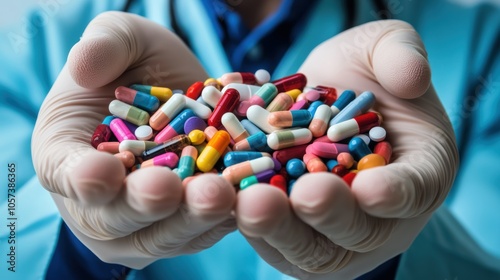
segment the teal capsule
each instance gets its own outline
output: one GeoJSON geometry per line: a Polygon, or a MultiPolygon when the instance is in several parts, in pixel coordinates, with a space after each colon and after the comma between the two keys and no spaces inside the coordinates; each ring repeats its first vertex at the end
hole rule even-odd
{"type": "Polygon", "coordinates": [[[232,151],[225,154],[224,159],[224,165],[227,167],[246,161],[251,160],[265,156],[271,157],[270,156],[270,154],[261,152],[251,151],[232,151]]]}
{"type": "Polygon", "coordinates": [[[195,170],[195,164],[198,154],[198,150],[193,146],[190,145],[183,148],[180,159],[178,163],[177,173],[181,180],[193,175],[195,170]]]}

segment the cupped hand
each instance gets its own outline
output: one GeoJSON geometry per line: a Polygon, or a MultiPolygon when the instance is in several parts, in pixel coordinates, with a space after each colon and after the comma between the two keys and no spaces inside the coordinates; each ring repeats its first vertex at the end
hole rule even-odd
{"type": "Polygon", "coordinates": [[[253,186],[238,193],[236,212],[238,226],[253,246],[267,262],[286,274],[305,279],[350,279],[369,271],[385,261],[406,250],[425,224],[434,210],[443,202],[453,182],[458,166],[458,154],[451,124],[430,82],[430,70],[425,49],[416,31],[409,24],[399,21],[389,20],[368,23],[346,31],[318,46],[308,57],[299,71],[307,75],[309,86],[322,85],[333,86],[340,90],[351,89],[359,93],[368,90],[374,93],[377,101],[374,109],[382,114],[384,120],[382,125],[388,132],[388,140],[393,146],[392,164],[359,172],[350,189],[341,178],[329,173],[308,174],[298,179],[289,198],[277,188],[263,184],[253,186]]]}
{"type": "Polygon", "coordinates": [[[127,176],[123,163],[113,155],[97,151],[89,143],[95,128],[109,112],[108,105],[114,98],[115,87],[137,83],[185,89],[196,80],[205,80],[207,75],[192,53],[172,32],[139,16],[117,12],[107,12],[96,17],[87,27],[80,41],[72,48],[66,64],[49,93],[41,108],[32,139],[33,162],[41,183],[52,195],[64,220],[78,238],[102,260],[135,268],[141,268],[157,259],[200,251],[211,246],[225,235],[235,229],[235,221],[230,214],[235,201],[235,191],[228,182],[214,175],[203,175],[183,187],[179,177],[167,168],[153,167],[138,170],[127,176]]]}

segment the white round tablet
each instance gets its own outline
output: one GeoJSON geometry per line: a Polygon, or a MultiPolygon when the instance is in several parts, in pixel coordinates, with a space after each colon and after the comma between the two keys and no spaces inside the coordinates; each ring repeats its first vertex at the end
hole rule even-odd
{"type": "Polygon", "coordinates": [[[142,125],[137,128],[134,133],[138,140],[141,140],[146,141],[152,138],[153,134],[153,130],[150,126],[146,125],[142,125]]]}
{"type": "Polygon", "coordinates": [[[270,81],[270,74],[267,70],[261,69],[260,69],[256,71],[254,75],[255,75],[256,80],[259,85],[262,85],[270,81]]]}
{"type": "Polygon", "coordinates": [[[386,136],[386,131],[383,127],[377,126],[370,129],[369,134],[370,139],[371,139],[376,142],[380,142],[384,140],[386,136]]]}

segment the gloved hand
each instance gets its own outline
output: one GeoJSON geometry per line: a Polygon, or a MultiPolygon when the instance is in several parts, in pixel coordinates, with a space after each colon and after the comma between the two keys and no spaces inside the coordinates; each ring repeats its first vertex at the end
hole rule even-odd
{"type": "Polygon", "coordinates": [[[266,261],[284,273],[303,279],[350,279],[365,273],[392,257],[405,251],[428,220],[433,211],[442,203],[452,184],[458,167],[458,154],[451,125],[434,89],[430,84],[430,71],[425,50],[417,32],[408,24],[400,21],[390,20],[368,23],[346,31],[318,46],[308,57],[299,71],[307,75],[309,85],[324,85],[336,87],[341,92],[345,89],[353,89],[358,93],[368,90],[374,92],[377,100],[375,109],[382,114],[393,152],[392,163],[386,166],[366,170],[358,173],[350,189],[339,176],[325,173],[305,175],[297,180],[289,199],[277,188],[263,184],[248,188],[238,193],[236,212],[238,225],[249,241],[266,261]]]}
{"type": "Polygon", "coordinates": [[[159,25],[134,15],[116,12],[109,12],[97,16],[87,27],[81,39],[71,50],[68,61],[48,95],[41,108],[32,139],[33,162],[41,183],[52,195],[64,220],[79,239],[103,261],[125,265],[134,268],[141,268],[157,259],[196,252],[211,246],[229,232],[235,230],[235,221],[230,215],[235,202],[234,188],[226,181],[214,175],[204,175],[183,187],[177,175],[165,168],[155,167],[140,169],[127,176],[122,163],[113,155],[96,151],[89,143],[95,128],[109,112],[108,105],[114,98],[114,91],[117,86],[139,83],[185,89],[196,80],[206,80],[207,75],[197,60],[184,44],[172,33],[159,25]]]}

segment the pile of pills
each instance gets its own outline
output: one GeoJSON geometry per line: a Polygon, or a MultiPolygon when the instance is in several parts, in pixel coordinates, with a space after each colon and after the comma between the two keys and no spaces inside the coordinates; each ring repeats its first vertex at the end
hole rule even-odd
{"type": "Polygon", "coordinates": [[[268,183],[289,193],[296,179],[307,172],[331,172],[341,177],[350,186],[358,171],[388,164],[392,153],[391,145],[385,140],[386,132],[381,126],[382,118],[379,113],[370,111],[375,102],[374,94],[368,91],[362,93],[358,96],[352,91],[346,90],[337,98],[337,89],[324,86],[306,87],[307,79],[303,74],[299,73],[270,82],[270,74],[264,70],[259,70],[255,73],[228,73],[217,79],[212,78],[192,84],[186,91],[145,85],[120,86],[115,91],[116,99],[109,104],[110,113],[96,129],[90,143],[98,150],[113,154],[120,159],[129,172],[152,166],[165,166],[171,168],[184,182],[201,173],[216,172],[236,186],[243,189],[259,182],[268,183]]]}

